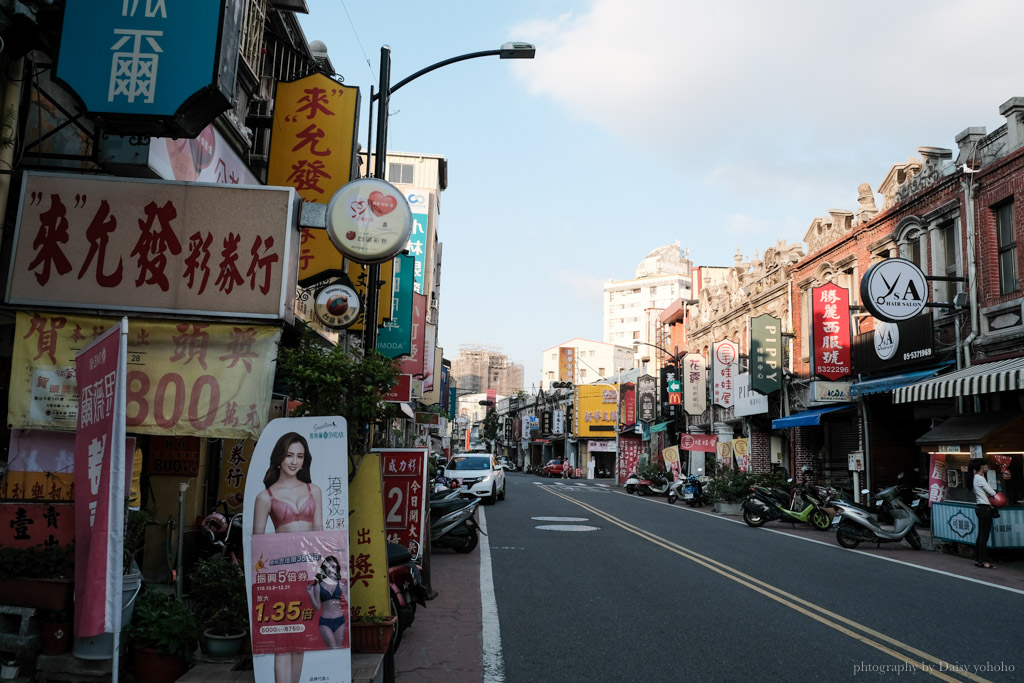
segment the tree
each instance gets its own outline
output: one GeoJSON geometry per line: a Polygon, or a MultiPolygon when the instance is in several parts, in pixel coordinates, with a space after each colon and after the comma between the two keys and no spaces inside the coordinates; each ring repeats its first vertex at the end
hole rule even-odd
{"type": "Polygon", "coordinates": [[[489,446],[496,441],[498,432],[498,418],[497,411],[491,408],[482,423],[482,438],[487,442],[489,446]]]}
{"type": "Polygon", "coordinates": [[[381,401],[383,394],[393,388],[398,372],[392,360],[374,351],[361,357],[338,346],[328,345],[307,324],[300,327],[299,339],[294,347],[279,346],[277,362],[278,379],[294,399],[301,401],[301,405],[292,413],[292,417],[301,416],[339,415],[347,418],[349,454],[360,454],[368,451],[370,432],[374,426],[383,426],[384,421],[394,414],[393,404],[381,401]]]}

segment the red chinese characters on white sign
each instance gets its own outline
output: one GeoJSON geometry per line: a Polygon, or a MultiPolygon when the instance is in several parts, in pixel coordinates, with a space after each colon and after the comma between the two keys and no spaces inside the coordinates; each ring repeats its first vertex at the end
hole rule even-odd
{"type": "Polygon", "coordinates": [[[738,370],[738,358],[739,352],[737,343],[728,340],[724,340],[713,344],[713,403],[727,408],[734,404],[736,391],[735,380],[738,370]]]}
{"type": "Polygon", "coordinates": [[[812,289],[813,374],[835,381],[852,373],[849,303],[849,290],[830,283],[824,286],[812,289]]]}

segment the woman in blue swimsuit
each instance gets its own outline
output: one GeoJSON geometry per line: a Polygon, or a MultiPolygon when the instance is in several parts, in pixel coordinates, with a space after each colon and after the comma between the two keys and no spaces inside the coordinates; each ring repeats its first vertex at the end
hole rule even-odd
{"type": "Polygon", "coordinates": [[[323,562],[314,582],[306,587],[314,609],[321,611],[319,626],[323,640],[329,649],[340,649],[345,643],[346,602],[345,597],[345,584],[341,576],[340,562],[333,556],[328,556],[323,562]]]}

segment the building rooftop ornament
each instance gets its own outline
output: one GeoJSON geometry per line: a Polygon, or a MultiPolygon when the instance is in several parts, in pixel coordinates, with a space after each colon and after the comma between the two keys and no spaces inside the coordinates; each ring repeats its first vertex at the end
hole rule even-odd
{"type": "Polygon", "coordinates": [[[678,240],[671,244],[655,248],[641,261],[635,272],[636,279],[668,274],[677,274],[688,275],[691,267],[688,252],[681,249],[680,243],[678,240]]]}

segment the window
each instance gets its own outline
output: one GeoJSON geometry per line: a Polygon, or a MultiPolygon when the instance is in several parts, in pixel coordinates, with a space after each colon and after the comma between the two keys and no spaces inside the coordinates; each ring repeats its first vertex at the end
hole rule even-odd
{"type": "Polygon", "coordinates": [[[599,375],[603,376],[601,377],[605,376],[605,368],[601,367],[599,367],[598,370],[599,375]]]}
{"type": "MultiPolygon", "coordinates": [[[[949,277],[954,277],[958,275],[957,245],[957,233],[955,223],[951,221],[939,227],[938,232],[939,245],[942,261],[942,274],[949,277]]],[[[944,295],[943,302],[947,303],[951,302],[957,290],[957,282],[943,282],[941,284],[944,295]]]]}
{"type": "Polygon", "coordinates": [[[1000,294],[1009,294],[1019,290],[1019,282],[1017,274],[1017,260],[1015,236],[1013,222],[1013,204],[1011,200],[995,208],[997,237],[999,272],[1000,294]]]}
{"type": "Polygon", "coordinates": [[[413,184],[413,176],[414,166],[410,164],[388,163],[388,180],[393,183],[413,184]]]}
{"type": "Polygon", "coordinates": [[[582,379],[586,378],[587,374],[586,369],[581,368],[579,371],[579,375],[581,379],[582,379]]]}

